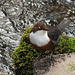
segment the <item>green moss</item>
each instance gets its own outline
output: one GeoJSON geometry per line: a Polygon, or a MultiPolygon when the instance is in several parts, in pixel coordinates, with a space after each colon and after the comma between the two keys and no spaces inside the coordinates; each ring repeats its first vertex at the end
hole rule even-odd
{"type": "MultiPolygon", "coordinates": [[[[31,30],[33,27],[34,26],[30,27],[25,31],[24,32],[23,36],[22,37],[19,45],[17,49],[15,51],[14,49],[13,56],[14,62],[16,75],[33,75],[34,74],[33,69],[33,60],[37,58],[39,56],[39,52],[38,52],[33,48],[29,42],[28,38],[31,30]]],[[[54,54],[63,53],[70,53],[75,52],[75,38],[72,38],[62,35],[61,40],[59,43],[58,47],[55,48],[54,53],[54,54]]],[[[49,53],[47,50],[45,53],[49,53]]]]}
{"type": "Polygon", "coordinates": [[[15,51],[14,49],[13,55],[15,67],[16,75],[33,75],[33,60],[39,56],[39,54],[31,45],[30,43],[29,45],[29,39],[28,41],[29,34],[32,28],[31,26],[30,28],[29,28],[25,31],[23,36],[22,37],[19,45],[17,49],[15,51]]]}
{"type": "Polygon", "coordinates": [[[59,43],[54,52],[55,54],[58,53],[62,54],[65,53],[71,53],[75,52],[75,38],[69,37],[65,35],[62,35],[61,39],[59,43]]]}

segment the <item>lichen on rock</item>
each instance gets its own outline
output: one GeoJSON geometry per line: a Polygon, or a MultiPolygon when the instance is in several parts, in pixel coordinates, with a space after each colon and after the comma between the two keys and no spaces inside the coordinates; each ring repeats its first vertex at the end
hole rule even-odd
{"type": "MultiPolygon", "coordinates": [[[[33,48],[30,43],[28,39],[30,32],[33,26],[29,27],[28,30],[27,28],[25,32],[24,30],[24,33],[22,37],[19,45],[17,49],[15,50],[14,50],[13,54],[15,69],[16,75],[33,75],[34,74],[33,67],[33,63],[34,59],[35,59],[39,56],[39,52],[37,51],[35,51],[37,50],[33,48]]],[[[55,49],[53,53],[54,54],[60,54],[67,53],[71,53],[75,52],[75,38],[72,38],[65,35],[62,35],[61,38],[61,40],[58,45],[55,49]]],[[[44,52],[47,53],[49,52],[44,52]]]]}

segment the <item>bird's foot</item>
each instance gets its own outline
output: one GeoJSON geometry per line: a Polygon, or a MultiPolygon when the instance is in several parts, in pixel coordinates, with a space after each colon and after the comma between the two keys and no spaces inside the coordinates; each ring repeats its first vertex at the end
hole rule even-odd
{"type": "Polygon", "coordinates": [[[42,59],[42,54],[40,53],[39,57],[36,57],[38,58],[34,59],[33,63],[34,62],[38,60],[39,61],[41,57],[42,59]]]}
{"type": "Polygon", "coordinates": [[[49,57],[49,62],[51,63],[53,59],[53,51],[52,51],[49,57]]]}

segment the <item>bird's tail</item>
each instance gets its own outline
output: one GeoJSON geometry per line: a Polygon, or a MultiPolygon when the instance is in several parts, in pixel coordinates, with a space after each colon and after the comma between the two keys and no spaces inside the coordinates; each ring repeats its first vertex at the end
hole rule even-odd
{"type": "Polygon", "coordinates": [[[68,19],[66,19],[62,20],[58,25],[57,27],[61,32],[65,31],[63,30],[72,22],[68,19]]]}

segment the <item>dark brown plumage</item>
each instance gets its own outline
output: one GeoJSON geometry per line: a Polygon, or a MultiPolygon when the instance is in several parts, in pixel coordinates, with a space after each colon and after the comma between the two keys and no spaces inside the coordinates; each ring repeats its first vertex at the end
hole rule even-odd
{"type": "MultiPolygon", "coordinates": [[[[37,32],[38,31],[42,31],[40,30],[47,31],[47,36],[49,37],[50,41],[47,41],[49,42],[44,45],[40,46],[39,46],[35,44],[33,44],[37,41],[35,40],[35,42],[33,43],[31,42],[32,40],[30,40],[30,35],[29,38],[30,42],[32,45],[32,46],[38,50],[53,50],[58,44],[61,38],[62,37],[60,37],[66,26],[68,26],[70,22],[70,20],[67,20],[63,19],[65,20],[61,21],[62,22],[58,25],[54,27],[50,26],[47,25],[42,22],[39,22],[34,25],[33,29],[32,29],[30,34],[33,33],[33,34],[37,32]]],[[[40,40],[42,44],[43,41],[40,40]]],[[[39,39],[41,39],[40,37],[39,39]]],[[[43,40],[45,40],[44,38],[43,40]]],[[[39,36],[39,35],[38,34],[38,36],[39,36]]],[[[35,37],[34,36],[34,38],[35,38],[35,37]]],[[[33,41],[34,41],[34,40],[33,40],[33,41]]]]}

